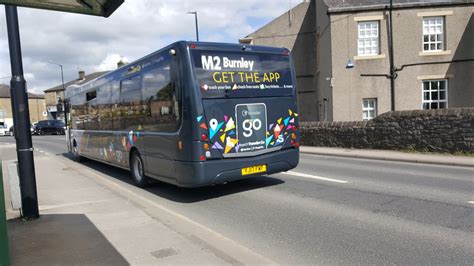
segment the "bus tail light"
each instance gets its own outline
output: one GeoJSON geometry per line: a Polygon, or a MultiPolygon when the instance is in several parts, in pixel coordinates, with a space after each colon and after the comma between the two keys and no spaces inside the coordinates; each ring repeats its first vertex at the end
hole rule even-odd
{"type": "Polygon", "coordinates": [[[200,156],[200,161],[205,161],[206,159],[207,158],[203,155],[200,156]]]}
{"type": "Polygon", "coordinates": [[[210,144],[206,143],[203,145],[205,150],[208,151],[209,149],[209,145],[210,144]]]}
{"type": "Polygon", "coordinates": [[[292,132],[291,137],[294,141],[295,140],[297,136],[295,135],[297,134],[293,133],[292,132]]]}
{"type": "Polygon", "coordinates": [[[197,45],[195,44],[191,44],[188,46],[192,49],[198,48],[197,47],[197,45]]]}
{"type": "Polygon", "coordinates": [[[208,136],[206,134],[202,134],[202,136],[201,137],[203,141],[207,141],[208,140],[208,136]]]}
{"type": "Polygon", "coordinates": [[[181,150],[183,149],[183,145],[182,141],[179,141],[178,144],[178,149],[181,150]]]}
{"type": "Polygon", "coordinates": [[[291,146],[296,147],[294,148],[299,148],[300,147],[300,143],[298,141],[292,140],[291,142],[291,146]]]}

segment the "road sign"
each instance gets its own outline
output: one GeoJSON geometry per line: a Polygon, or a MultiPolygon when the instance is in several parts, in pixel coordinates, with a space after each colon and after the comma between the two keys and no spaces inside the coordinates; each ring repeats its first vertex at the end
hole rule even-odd
{"type": "Polygon", "coordinates": [[[44,9],[50,10],[84,14],[89,15],[108,17],[125,1],[123,0],[0,0],[0,4],[26,7],[44,9]]]}

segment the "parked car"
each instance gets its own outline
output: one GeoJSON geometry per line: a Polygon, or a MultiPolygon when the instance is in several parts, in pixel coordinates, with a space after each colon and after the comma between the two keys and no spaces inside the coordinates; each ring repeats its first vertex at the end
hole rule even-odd
{"type": "Polygon", "coordinates": [[[0,136],[10,136],[11,134],[11,133],[7,127],[5,126],[0,126],[0,136]]]}
{"type": "Polygon", "coordinates": [[[42,120],[44,121],[39,121],[34,128],[34,130],[35,134],[40,135],[51,134],[64,135],[66,127],[64,122],[60,120],[42,120]]]}
{"type": "MultiPolygon", "coordinates": [[[[35,123],[31,125],[30,128],[31,135],[37,134],[35,132],[35,127],[37,123],[35,123]]],[[[14,136],[14,126],[11,126],[9,129],[10,136],[14,136]]]]}

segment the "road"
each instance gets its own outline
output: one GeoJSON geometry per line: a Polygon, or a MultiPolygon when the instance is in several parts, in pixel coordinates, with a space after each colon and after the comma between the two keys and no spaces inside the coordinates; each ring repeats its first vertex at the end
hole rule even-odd
{"type": "MultiPolygon", "coordinates": [[[[343,158],[302,154],[299,166],[290,172],[264,177],[257,177],[207,188],[185,189],[157,182],[146,189],[131,187],[127,171],[91,161],[83,163],[84,167],[92,168],[110,176],[120,184],[167,208],[211,229],[280,264],[471,264],[474,260],[474,168],[466,168],[343,158]]],[[[34,143],[38,156],[42,153],[61,156],[66,152],[64,136],[34,136],[34,143]]],[[[13,137],[3,137],[0,142],[13,143],[13,137]]]]}

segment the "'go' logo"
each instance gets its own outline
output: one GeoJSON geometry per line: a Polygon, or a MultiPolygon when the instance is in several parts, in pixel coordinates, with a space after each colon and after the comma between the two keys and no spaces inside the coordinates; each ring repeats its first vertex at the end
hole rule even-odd
{"type": "Polygon", "coordinates": [[[253,131],[256,130],[260,130],[262,126],[262,123],[260,119],[247,119],[243,121],[242,126],[244,131],[243,132],[244,137],[248,138],[249,137],[253,135],[253,131]]]}

